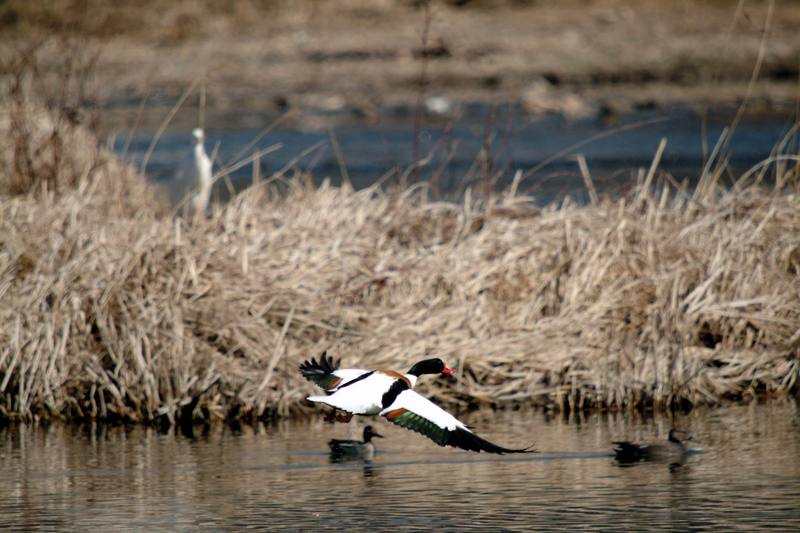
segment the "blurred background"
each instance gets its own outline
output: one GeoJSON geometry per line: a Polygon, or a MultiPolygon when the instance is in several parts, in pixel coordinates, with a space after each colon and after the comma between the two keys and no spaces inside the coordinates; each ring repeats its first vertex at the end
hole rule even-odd
{"type": "Polygon", "coordinates": [[[259,170],[244,165],[215,187],[217,200],[251,182],[254,173],[268,175],[286,169],[361,187],[379,180],[431,180],[435,193],[459,195],[469,186],[506,187],[521,170],[521,188],[545,204],[566,194],[585,200],[584,174],[590,174],[600,192],[624,190],[636,177],[636,169],[650,164],[662,138],[668,138],[659,167],[679,180],[698,176],[727,127],[732,135],[723,139],[733,174],[763,160],[795,121],[797,109],[800,3],[727,0],[702,1],[538,0],[273,0],[119,1],[82,0],[43,2],[8,0],[0,3],[0,25],[6,58],[27,48],[41,69],[41,89],[68,107],[98,110],[96,127],[120,155],[146,167],[147,175],[179,194],[182,169],[191,153],[191,128],[206,129],[206,147],[220,169],[264,148],[270,153],[258,159],[259,170]],[[580,170],[577,155],[585,156],[586,169],[580,170]]]}

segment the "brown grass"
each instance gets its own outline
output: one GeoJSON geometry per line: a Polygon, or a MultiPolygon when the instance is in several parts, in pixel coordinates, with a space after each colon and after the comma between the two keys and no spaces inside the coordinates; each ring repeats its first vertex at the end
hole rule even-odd
{"type": "MultiPolygon", "coordinates": [[[[797,394],[800,368],[800,200],[796,168],[776,159],[763,169],[776,173],[777,184],[769,188],[752,181],[730,190],[718,186],[718,174],[709,170],[694,191],[650,184],[656,174],[649,172],[636,192],[618,200],[599,198],[588,207],[567,203],[540,209],[510,191],[481,201],[468,196],[459,204],[429,201],[421,188],[398,194],[287,182],[288,192],[277,195],[267,182],[249,189],[205,219],[189,223],[163,214],[143,179],[94,145],[78,126],[69,126],[64,134],[64,161],[83,161],[96,170],[57,190],[42,184],[12,195],[6,182],[18,180],[4,165],[0,180],[0,400],[0,415],[9,418],[61,417],[167,421],[296,414],[306,409],[302,399],[314,389],[297,372],[299,362],[326,349],[349,366],[407,368],[424,354],[436,354],[460,370],[457,380],[425,379],[421,388],[451,407],[545,405],[561,408],[683,406],[772,394],[797,394]]],[[[40,131],[51,131],[46,118],[40,131]]]]}
{"type": "Polygon", "coordinates": [[[0,195],[11,197],[19,195],[55,195],[91,184],[107,211],[123,212],[129,215],[138,211],[141,205],[150,206],[154,212],[166,212],[166,205],[133,169],[116,158],[97,142],[98,115],[87,107],[87,101],[92,99],[93,74],[98,54],[80,40],[64,37],[28,38],[16,43],[13,52],[0,58],[0,102],[0,195]],[[62,51],[60,62],[55,66],[43,66],[46,50],[55,48],[62,51]],[[129,201],[131,197],[139,198],[134,204],[129,201]]]}

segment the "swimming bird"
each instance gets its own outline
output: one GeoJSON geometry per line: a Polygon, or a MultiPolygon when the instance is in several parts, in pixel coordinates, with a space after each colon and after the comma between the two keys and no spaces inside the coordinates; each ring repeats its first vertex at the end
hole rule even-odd
{"type": "Polygon", "coordinates": [[[533,452],[532,448],[516,449],[504,448],[479,437],[463,423],[434,403],[413,391],[418,378],[425,374],[452,374],[456,372],[447,367],[441,359],[435,358],[419,361],[405,374],[392,370],[339,369],[338,364],[323,353],[319,363],[313,358],[299,366],[303,375],[326,390],[326,396],[308,396],[309,401],[326,404],[348,414],[339,421],[348,421],[353,415],[384,416],[388,421],[426,436],[441,446],[450,446],[477,452],[483,451],[500,454],[533,452]]]}
{"type": "Polygon", "coordinates": [[[367,425],[364,429],[363,434],[363,441],[331,439],[328,444],[331,450],[331,454],[332,458],[356,458],[370,460],[374,457],[376,449],[372,439],[373,437],[383,438],[383,436],[376,432],[371,425],[367,425]]]}
{"type": "Polygon", "coordinates": [[[672,428],[669,433],[667,441],[644,443],[634,443],[626,441],[615,441],[614,455],[617,461],[621,463],[633,463],[641,461],[680,463],[685,460],[688,450],[686,443],[694,439],[683,430],[672,428]]]}

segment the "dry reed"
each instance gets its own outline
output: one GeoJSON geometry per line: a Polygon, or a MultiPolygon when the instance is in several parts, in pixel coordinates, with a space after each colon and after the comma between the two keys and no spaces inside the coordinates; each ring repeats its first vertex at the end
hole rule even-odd
{"type": "MultiPolygon", "coordinates": [[[[400,194],[289,183],[280,195],[266,181],[245,191],[207,218],[188,223],[164,214],[139,176],[69,127],[66,154],[92,154],[82,172],[69,189],[41,186],[15,195],[0,187],[0,402],[0,417],[20,419],[47,417],[166,421],[291,415],[307,410],[302,398],[314,389],[297,372],[299,362],[326,349],[349,366],[406,368],[425,354],[438,355],[460,371],[457,380],[424,379],[420,388],[452,407],[546,405],[564,409],[678,406],[752,397],[761,393],[797,394],[800,369],[800,202],[795,169],[776,157],[777,186],[751,184],[725,190],[710,168],[694,191],[656,184],[652,170],[636,192],[620,199],[598,198],[585,207],[567,202],[541,209],[511,191],[477,201],[468,194],[460,204],[431,201],[420,186],[400,194]]],[[[0,182],[17,179],[5,166],[0,182]]]]}

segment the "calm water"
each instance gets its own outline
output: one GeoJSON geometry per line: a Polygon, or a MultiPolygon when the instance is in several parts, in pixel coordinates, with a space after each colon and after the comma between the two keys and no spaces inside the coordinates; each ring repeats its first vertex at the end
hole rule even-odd
{"type": "Polygon", "coordinates": [[[673,420],[594,415],[581,418],[548,417],[537,411],[467,416],[480,434],[501,444],[517,446],[535,441],[541,453],[523,457],[501,457],[440,448],[416,435],[378,420],[374,422],[387,438],[378,441],[380,451],[373,462],[330,463],[325,441],[359,433],[364,421],[329,426],[318,419],[236,430],[220,426],[190,437],[143,428],[52,426],[48,428],[10,427],[0,431],[0,529],[77,531],[312,530],[427,530],[433,528],[452,531],[553,530],[638,530],[749,531],[761,529],[800,531],[800,406],[792,401],[697,411],[673,420]],[[690,431],[697,440],[685,465],[676,468],[654,463],[621,468],[608,455],[611,440],[648,438],[665,434],[673,423],[690,431]]]}
{"type": "MultiPolygon", "coordinates": [[[[583,153],[598,192],[615,192],[632,185],[636,169],[649,166],[662,138],[669,140],[659,166],[679,180],[697,178],[711,150],[733,118],[735,108],[701,114],[689,108],[648,109],[629,112],[610,121],[597,117],[570,121],[558,116],[530,117],[517,106],[507,105],[496,107],[478,103],[466,105],[460,119],[426,118],[419,134],[419,156],[431,155],[431,160],[419,173],[423,180],[436,174],[439,191],[455,194],[487,175],[495,177],[497,188],[508,187],[516,171],[535,171],[520,184],[520,191],[532,193],[541,204],[569,194],[581,201],[587,192],[574,155],[583,153]],[[479,155],[485,146],[488,157],[483,160],[479,155]]],[[[327,118],[336,124],[335,133],[345,170],[337,159],[329,129],[310,118],[280,125],[258,140],[263,129],[272,124],[277,117],[246,112],[217,116],[206,124],[206,150],[218,153],[218,160],[230,164],[252,154],[256,150],[276,145],[281,147],[260,159],[260,176],[269,176],[290,166],[311,173],[316,183],[328,178],[337,185],[345,171],[355,188],[367,187],[394,169],[396,176],[414,162],[414,122],[412,113],[394,115],[385,109],[377,123],[346,115],[327,118]]],[[[777,112],[745,115],[731,141],[728,158],[736,174],[767,158],[792,124],[793,113],[777,112]]],[[[162,136],[147,164],[147,174],[182,198],[186,188],[191,187],[192,149],[191,125],[185,121],[162,136]]],[[[154,131],[141,131],[129,140],[121,132],[113,147],[138,166],[151,143],[154,131]]],[[[230,175],[233,185],[239,189],[252,183],[252,165],[247,165],[230,175]]],[[[215,193],[219,197],[227,196],[227,186],[220,181],[215,193]]]]}

